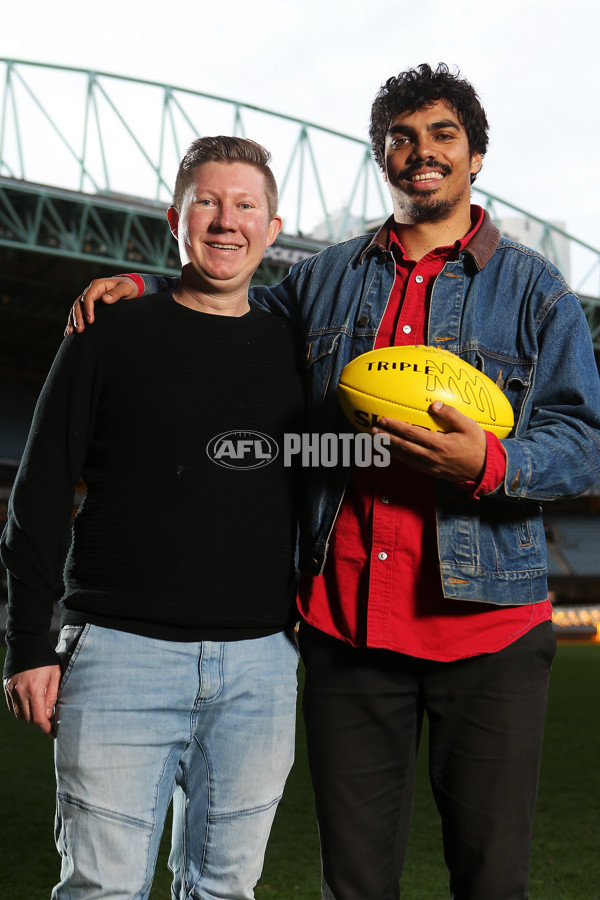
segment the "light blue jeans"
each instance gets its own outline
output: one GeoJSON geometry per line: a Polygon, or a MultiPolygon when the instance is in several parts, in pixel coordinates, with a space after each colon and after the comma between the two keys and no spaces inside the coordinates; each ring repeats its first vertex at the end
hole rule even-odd
{"type": "Polygon", "coordinates": [[[262,869],[265,848],[277,806],[293,760],[298,653],[295,645],[285,633],[248,641],[184,643],[159,640],[89,625],[62,628],[58,650],[66,666],[57,703],[55,754],[57,786],[56,843],[62,858],[61,880],[52,893],[53,900],[138,900],[149,896],[167,809],[173,798],[173,832],[169,865],[173,874],[173,900],[251,898],[262,869]]]}

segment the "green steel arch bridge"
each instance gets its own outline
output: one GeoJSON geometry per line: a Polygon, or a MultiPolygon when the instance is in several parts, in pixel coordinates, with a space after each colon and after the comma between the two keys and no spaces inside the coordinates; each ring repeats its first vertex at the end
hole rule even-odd
{"type": "MultiPolygon", "coordinates": [[[[268,250],[255,281],[274,284],[292,264],[331,243],[374,228],[390,212],[388,199],[367,142],[287,115],[197,91],[95,71],[0,58],[0,326],[11,315],[12,348],[0,339],[0,368],[14,364],[20,346],[43,355],[45,329],[35,329],[32,320],[44,321],[53,334],[52,353],[56,345],[56,333],[48,323],[65,319],[65,311],[82,285],[97,275],[118,271],[179,272],[178,250],[168,230],[165,216],[178,163],[189,143],[198,135],[222,133],[256,138],[272,151],[274,171],[280,188],[280,210],[285,226],[275,245],[268,250]]],[[[476,198],[501,225],[503,231],[537,249],[556,262],[580,296],[596,348],[600,349],[600,251],[568,234],[565,230],[474,186],[476,198]]]]}

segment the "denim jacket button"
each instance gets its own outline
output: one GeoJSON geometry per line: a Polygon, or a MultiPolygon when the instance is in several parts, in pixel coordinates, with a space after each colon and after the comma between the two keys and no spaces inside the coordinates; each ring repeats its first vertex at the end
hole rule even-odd
{"type": "Polygon", "coordinates": [[[357,324],[359,327],[363,327],[367,326],[369,321],[368,316],[363,316],[358,319],[357,324]]]}

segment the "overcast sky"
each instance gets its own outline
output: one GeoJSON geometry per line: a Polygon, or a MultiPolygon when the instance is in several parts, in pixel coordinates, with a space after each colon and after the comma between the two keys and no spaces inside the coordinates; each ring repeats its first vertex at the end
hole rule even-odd
{"type": "Polygon", "coordinates": [[[490,147],[477,185],[543,218],[564,221],[569,232],[600,248],[600,213],[596,153],[600,144],[599,88],[600,12],[595,0],[505,0],[500,4],[479,0],[409,1],[403,0],[233,0],[218,3],[195,0],[107,0],[87,5],[78,0],[32,0],[22,3],[5,0],[0,25],[0,56],[96,69],[183,86],[290,114],[366,139],[370,105],[381,83],[392,74],[425,61],[455,63],[479,91],[491,125],[490,147]]]}

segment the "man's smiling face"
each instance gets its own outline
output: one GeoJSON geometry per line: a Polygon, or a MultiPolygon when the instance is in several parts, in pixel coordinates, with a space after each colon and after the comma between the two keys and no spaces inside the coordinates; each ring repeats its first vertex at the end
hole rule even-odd
{"type": "Polygon", "coordinates": [[[385,151],[385,178],[388,184],[394,205],[394,215],[397,221],[404,224],[414,224],[420,222],[440,222],[450,217],[455,211],[469,208],[471,176],[480,170],[482,162],[481,153],[471,153],[466,132],[453,108],[443,100],[414,111],[405,111],[392,120],[386,136],[385,151]]]}
{"type": "Polygon", "coordinates": [[[196,167],[185,193],[181,210],[169,208],[169,222],[173,233],[178,239],[182,263],[190,287],[203,292],[218,294],[230,294],[248,288],[251,277],[262,259],[266,247],[274,242],[281,227],[281,219],[276,216],[271,219],[265,187],[265,176],[258,168],[248,163],[236,162],[208,162],[196,167]]]}

